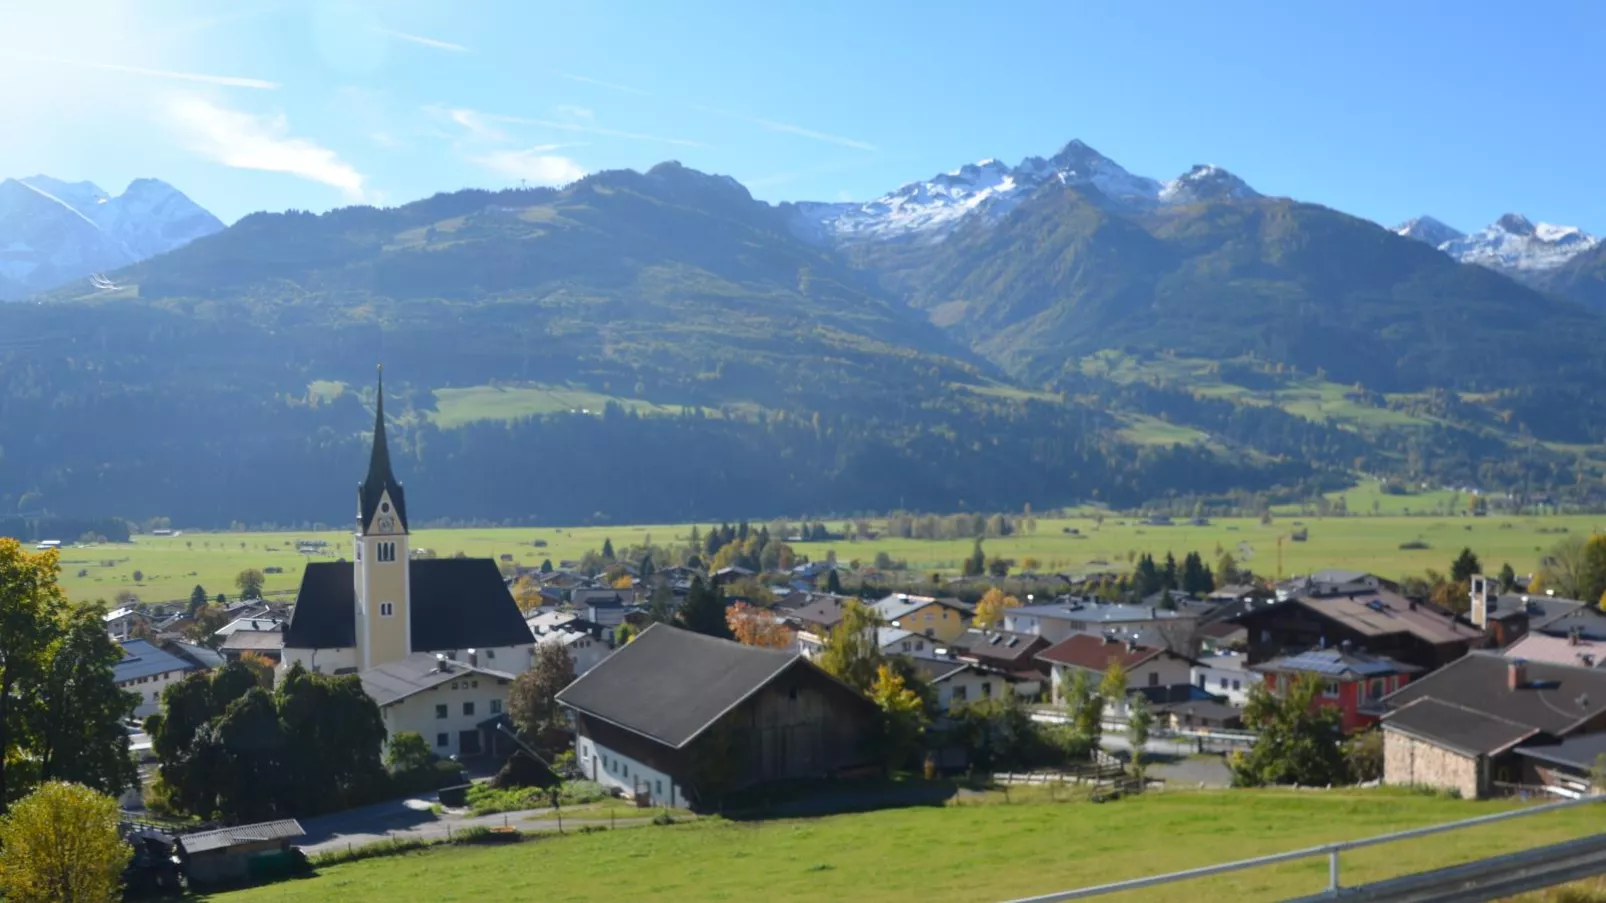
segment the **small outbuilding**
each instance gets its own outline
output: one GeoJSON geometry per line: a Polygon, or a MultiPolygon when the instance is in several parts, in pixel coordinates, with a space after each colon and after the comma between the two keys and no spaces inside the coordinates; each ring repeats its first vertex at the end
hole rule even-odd
{"type": "Polygon", "coordinates": [[[286,819],[189,834],[179,838],[175,847],[191,888],[208,888],[250,884],[294,875],[304,867],[305,860],[291,842],[306,833],[296,820],[286,819]]]}

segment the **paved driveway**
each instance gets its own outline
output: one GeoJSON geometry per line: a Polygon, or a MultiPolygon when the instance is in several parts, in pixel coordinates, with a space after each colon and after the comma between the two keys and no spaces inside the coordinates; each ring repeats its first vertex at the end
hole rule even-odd
{"type": "MultiPolygon", "coordinates": [[[[477,817],[447,811],[437,817],[430,808],[435,801],[432,796],[391,802],[302,820],[306,835],[298,844],[309,856],[350,848],[356,848],[392,839],[433,841],[447,839],[453,834],[469,828],[512,826],[524,831],[555,830],[560,825],[551,808],[535,809],[477,817]]],[[[649,823],[653,815],[620,817],[610,823],[621,827],[649,823]]],[[[598,812],[575,812],[576,817],[586,819],[586,824],[598,824],[598,812]]],[[[565,824],[576,823],[565,817],[565,824]]]]}

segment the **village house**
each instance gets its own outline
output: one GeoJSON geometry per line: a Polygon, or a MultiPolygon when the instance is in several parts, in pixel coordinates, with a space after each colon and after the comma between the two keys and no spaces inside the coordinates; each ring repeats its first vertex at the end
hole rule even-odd
{"type": "Polygon", "coordinates": [[[119,688],[138,695],[140,700],[133,714],[140,718],[156,713],[160,707],[161,693],[169,686],[200,670],[193,664],[142,639],[122,641],[123,658],[113,665],[113,680],[119,688]]]}
{"type": "Polygon", "coordinates": [[[239,630],[227,635],[218,648],[218,652],[228,660],[237,660],[247,651],[268,659],[276,664],[281,661],[285,634],[277,627],[271,630],[239,630]]]}
{"type": "Polygon", "coordinates": [[[509,751],[511,742],[494,727],[505,713],[510,686],[516,675],[484,666],[476,651],[471,650],[464,661],[457,661],[440,654],[421,652],[362,671],[358,674],[365,692],[378,703],[388,738],[407,732],[419,733],[439,757],[493,755],[509,751]]]}
{"type": "Polygon", "coordinates": [[[111,638],[118,641],[130,639],[137,631],[150,626],[150,617],[132,607],[122,607],[102,615],[107,631],[111,638]]]}
{"type": "Polygon", "coordinates": [[[578,767],[588,778],[630,796],[672,806],[710,806],[725,794],[771,781],[823,778],[875,767],[879,712],[870,700],[813,665],[798,653],[747,646],[656,623],[561,692],[557,698],[574,715],[578,767]]]}
{"type": "Polygon", "coordinates": [[[1606,671],[1563,664],[1521,661],[1480,649],[1384,698],[1385,783],[1452,790],[1469,799],[1534,787],[1566,797],[1579,769],[1569,778],[1567,760],[1579,754],[1580,744],[1568,742],[1606,732],[1606,671]]]}
{"type": "Polygon", "coordinates": [[[872,608],[885,624],[947,643],[951,642],[967,629],[974,608],[953,598],[941,598],[901,594],[888,596],[874,603],[872,608]]]}
{"type": "Polygon", "coordinates": [[[1502,654],[1509,659],[1558,664],[1567,664],[1590,668],[1606,667],[1606,638],[1588,636],[1581,625],[1572,628],[1566,636],[1553,636],[1546,633],[1529,633],[1504,650],[1502,654]]]}
{"type": "Polygon", "coordinates": [[[1246,656],[1240,652],[1215,652],[1200,654],[1191,669],[1191,680],[1199,688],[1223,698],[1231,705],[1242,707],[1247,701],[1250,681],[1258,681],[1259,677],[1246,672],[1246,656]]]}
{"type": "Polygon", "coordinates": [[[1048,673],[1048,666],[1036,657],[1051,645],[1045,638],[1032,634],[1022,634],[999,630],[970,628],[949,644],[951,651],[960,659],[1011,675],[1015,679],[1022,682],[1041,681],[1048,673]]]}
{"type": "Polygon", "coordinates": [[[537,644],[555,643],[562,646],[568,654],[577,677],[586,673],[607,657],[613,650],[601,639],[584,630],[563,628],[559,628],[540,635],[536,637],[537,644]]]}
{"type": "Polygon", "coordinates": [[[1336,649],[1310,650],[1251,666],[1252,670],[1262,677],[1268,690],[1281,695],[1287,690],[1292,681],[1309,675],[1323,683],[1316,702],[1317,707],[1334,708],[1340,712],[1342,729],[1349,734],[1375,724],[1379,716],[1381,699],[1408,684],[1422,669],[1381,656],[1355,651],[1346,646],[1336,649]]]}
{"type": "Polygon", "coordinates": [[[1387,656],[1401,662],[1429,670],[1448,664],[1487,642],[1483,631],[1448,611],[1406,598],[1390,590],[1365,588],[1331,595],[1294,597],[1278,602],[1251,605],[1233,619],[1248,630],[1249,664],[1257,664],[1282,655],[1314,648],[1336,647],[1348,640],[1354,649],[1387,656]]]}
{"type": "Polygon", "coordinates": [[[940,713],[948,713],[954,706],[985,700],[1010,692],[1025,699],[1035,699],[1041,691],[1041,678],[1022,680],[987,667],[947,657],[914,658],[914,666],[925,676],[935,695],[936,710],[940,713]]]}
{"type": "MultiPolygon", "coordinates": [[[[366,689],[399,682],[397,691],[385,691],[388,698],[409,699],[406,687],[434,689],[440,682],[429,674],[439,660],[509,678],[530,668],[535,641],[494,560],[462,558],[418,559],[409,555],[408,513],[403,488],[393,475],[386,439],[381,384],[369,470],[358,491],[358,518],[353,538],[355,561],[309,562],[284,637],[280,673],[297,663],[316,673],[359,673],[366,689]]],[[[419,732],[436,741],[443,730],[447,735],[446,750],[463,751],[465,727],[419,732]]],[[[400,730],[417,730],[416,719],[391,717],[386,723],[391,737],[400,730]]],[[[475,702],[476,713],[490,701],[475,702]]]]}
{"type": "Polygon", "coordinates": [[[1548,594],[1500,593],[1494,581],[1482,575],[1474,575],[1470,580],[1470,608],[1468,616],[1473,625],[1487,632],[1494,647],[1508,647],[1532,632],[1564,635],[1569,631],[1552,626],[1577,616],[1602,618],[1597,610],[1581,601],[1559,598],[1548,594]]]}
{"type": "Polygon", "coordinates": [[[244,884],[259,874],[289,875],[295,870],[290,858],[292,841],[306,834],[296,820],[281,820],[181,835],[176,841],[175,848],[189,882],[197,888],[208,889],[244,884]]]}
{"type": "Polygon", "coordinates": [[[1112,635],[1147,645],[1177,645],[1188,640],[1198,619],[1194,614],[1139,605],[1115,604],[1090,601],[1075,601],[1014,607],[1005,609],[1002,628],[1009,632],[1038,635],[1055,644],[1075,634],[1112,635]]]}
{"type": "Polygon", "coordinates": [[[1051,667],[1051,700],[1061,705],[1077,671],[1086,672],[1091,683],[1096,686],[1112,663],[1118,663],[1126,670],[1129,688],[1156,687],[1190,683],[1191,660],[1162,647],[1144,645],[1131,641],[1120,641],[1110,637],[1078,633],[1070,636],[1039,653],[1037,659],[1051,667]]]}

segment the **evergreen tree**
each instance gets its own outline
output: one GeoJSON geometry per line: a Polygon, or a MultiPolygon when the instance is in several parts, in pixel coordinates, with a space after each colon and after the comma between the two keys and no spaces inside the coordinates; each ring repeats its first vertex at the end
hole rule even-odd
{"type": "Polygon", "coordinates": [[[1503,564],[1498,576],[1500,592],[1510,592],[1516,587],[1516,575],[1510,563],[1503,564]]]}
{"type": "Polygon", "coordinates": [[[717,527],[711,527],[708,533],[703,549],[705,559],[710,561],[716,556],[723,544],[721,540],[721,530],[717,527]]]}
{"type": "Polygon", "coordinates": [[[1139,558],[1132,578],[1131,585],[1132,592],[1139,597],[1145,597],[1160,590],[1163,585],[1162,577],[1151,555],[1144,553],[1139,558]]]}
{"type": "Polygon", "coordinates": [[[974,542],[972,553],[964,563],[963,576],[970,577],[981,576],[986,573],[987,558],[983,549],[982,540],[978,537],[974,542]]]}
{"type": "Polygon", "coordinates": [[[1163,569],[1161,573],[1161,590],[1173,590],[1179,588],[1178,579],[1178,569],[1176,561],[1172,553],[1167,552],[1163,569]]]}
{"type": "Polygon", "coordinates": [[[1450,572],[1450,578],[1453,582],[1460,583],[1468,582],[1472,576],[1481,572],[1481,564],[1475,554],[1468,548],[1464,548],[1451,565],[1450,572]]]}
{"type": "Polygon", "coordinates": [[[686,629],[707,635],[727,639],[731,638],[726,618],[726,606],[721,588],[704,583],[700,576],[694,579],[677,616],[680,625],[686,629]]]}
{"type": "Polygon", "coordinates": [[[540,567],[540,572],[544,574],[552,573],[554,568],[550,558],[545,558],[540,567]]]}
{"type": "Polygon", "coordinates": [[[738,525],[735,537],[736,541],[745,543],[749,537],[749,523],[744,519],[738,525]]]}
{"type": "Polygon", "coordinates": [[[639,576],[644,580],[651,578],[655,572],[654,566],[651,553],[649,552],[644,554],[638,566],[639,576]]]}
{"type": "Polygon", "coordinates": [[[840,595],[843,591],[838,571],[834,567],[828,571],[827,584],[827,592],[837,595],[840,595]]]}
{"type": "Polygon", "coordinates": [[[674,619],[674,593],[667,584],[659,583],[650,593],[646,614],[648,619],[655,623],[671,623],[674,619]]]}
{"type": "Polygon", "coordinates": [[[187,611],[188,616],[193,617],[198,610],[207,604],[209,598],[203,586],[197,585],[193,589],[188,602],[187,611]]]}
{"type": "Polygon", "coordinates": [[[601,556],[604,561],[611,562],[615,561],[615,555],[614,548],[611,542],[611,538],[605,538],[601,552],[601,556]]]}

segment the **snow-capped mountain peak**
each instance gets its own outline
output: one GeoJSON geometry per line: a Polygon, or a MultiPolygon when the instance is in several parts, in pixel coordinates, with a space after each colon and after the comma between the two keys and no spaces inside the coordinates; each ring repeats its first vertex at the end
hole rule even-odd
{"type": "Polygon", "coordinates": [[[1180,177],[1165,183],[1131,172],[1079,139],[1070,141],[1051,157],[1029,156],[1013,168],[995,158],[986,158],[925,180],[910,183],[869,202],[827,203],[803,202],[786,205],[794,232],[813,241],[844,244],[890,239],[939,241],[961,222],[976,217],[995,222],[1044,185],[1055,182],[1088,192],[1096,203],[1125,211],[1162,211],[1167,205],[1217,200],[1248,200],[1261,196],[1234,174],[1215,166],[1196,166],[1180,177]]]}
{"type": "Polygon", "coordinates": [[[1214,200],[1240,200],[1256,198],[1262,196],[1239,177],[1221,167],[1209,164],[1194,165],[1187,173],[1164,184],[1159,193],[1160,200],[1170,203],[1192,203],[1214,200]]]}
{"type": "Polygon", "coordinates": [[[1463,263],[1472,263],[1515,274],[1527,273],[1552,269],[1599,244],[1599,239],[1575,227],[1533,222],[1520,214],[1508,213],[1481,231],[1447,240],[1439,245],[1440,249],[1463,263]]]}
{"type": "Polygon", "coordinates": [[[224,228],[224,224],[171,185],[156,179],[135,179],[121,195],[113,196],[91,182],[68,182],[43,175],[0,181],[0,300],[23,296],[107,270],[115,269],[176,248],[224,228]]]}
{"type": "Polygon", "coordinates": [[[1437,248],[1448,242],[1466,237],[1464,233],[1431,216],[1423,215],[1404,222],[1392,229],[1396,234],[1423,242],[1437,248]]]}

